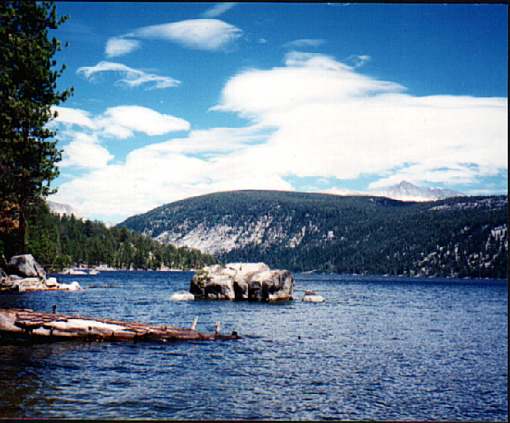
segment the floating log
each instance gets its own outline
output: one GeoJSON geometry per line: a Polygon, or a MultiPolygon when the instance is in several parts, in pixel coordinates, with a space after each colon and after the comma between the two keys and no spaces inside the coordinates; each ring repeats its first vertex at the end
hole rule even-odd
{"type": "Polygon", "coordinates": [[[227,340],[240,338],[235,331],[230,335],[223,335],[218,332],[214,333],[201,333],[193,329],[180,328],[168,325],[160,326],[106,319],[102,319],[53,313],[36,312],[30,309],[0,309],[0,342],[9,341],[51,342],[67,340],[100,341],[154,341],[165,342],[176,341],[227,340]]]}

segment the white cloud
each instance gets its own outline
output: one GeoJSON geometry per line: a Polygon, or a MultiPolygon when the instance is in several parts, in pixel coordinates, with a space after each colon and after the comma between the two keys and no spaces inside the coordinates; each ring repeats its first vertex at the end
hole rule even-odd
{"type": "Polygon", "coordinates": [[[354,196],[365,195],[369,195],[369,193],[361,191],[352,190],[341,188],[328,188],[330,189],[326,189],[318,191],[317,192],[334,195],[345,196],[354,196]]]}
{"type": "Polygon", "coordinates": [[[400,91],[404,88],[397,84],[373,79],[354,72],[352,68],[336,61],[331,57],[325,55],[295,52],[286,55],[284,67],[280,67],[269,70],[248,70],[230,79],[223,90],[221,103],[211,109],[216,110],[238,112],[245,116],[256,116],[269,122],[280,115],[279,110],[283,116],[288,116],[288,112],[299,106],[306,106],[340,104],[353,98],[370,94],[400,91]]]}
{"type": "Polygon", "coordinates": [[[105,113],[96,119],[97,126],[103,130],[105,134],[122,139],[132,136],[134,132],[140,132],[150,136],[161,135],[172,132],[189,130],[190,126],[189,122],[171,115],[163,114],[149,108],[133,105],[126,105],[108,108],[105,113]]]}
{"type": "Polygon", "coordinates": [[[233,8],[238,3],[232,2],[226,2],[222,3],[219,3],[211,7],[205,11],[202,15],[203,17],[208,18],[214,18],[219,16],[225,13],[229,10],[233,8]]]}
{"type": "Polygon", "coordinates": [[[123,105],[108,108],[100,115],[93,117],[89,113],[79,109],[68,108],[64,107],[55,107],[59,114],[55,122],[56,124],[75,125],[92,130],[95,135],[109,136],[120,139],[125,139],[131,137],[136,131],[150,136],[167,134],[171,132],[186,131],[190,130],[190,124],[185,120],[171,115],[160,113],[150,108],[134,105],[123,105]]]}
{"type": "Polygon", "coordinates": [[[81,213],[89,216],[93,215],[112,220],[120,220],[130,215],[141,212],[165,203],[191,196],[205,194],[210,192],[240,189],[273,187],[279,189],[292,189],[290,185],[274,174],[254,174],[231,164],[230,168],[225,170],[217,164],[218,159],[207,160],[173,152],[163,146],[150,146],[138,149],[130,153],[123,164],[108,166],[62,184],[54,198],[72,205],[81,213]]]}
{"type": "Polygon", "coordinates": [[[208,130],[191,131],[188,137],[148,145],[130,152],[123,163],[110,165],[64,183],[60,187],[53,199],[73,205],[83,216],[97,216],[107,220],[118,221],[130,215],[144,211],[162,204],[191,196],[204,194],[215,191],[225,191],[239,189],[262,189],[270,187],[285,190],[292,189],[291,185],[274,173],[254,172],[252,166],[244,170],[242,163],[235,165],[235,153],[256,148],[252,143],[261,142],[265,135],[263,128],[253,126],[244,128],[215,128],[208,130]],[[229,152],[228,157],[218,155],[225,152],[229,152]],[[207,157],[196,157],[197,153],[207,157]]]}
{"type": "Polygon", "coordinates": [[[306,39],[298,39],[288,42],[283,45],[284,48],[295,49],[311,47],[317,47],[325,43],[325,40],[321,39],[308,39],[304,38],[306,39]]]}
{"type": "Polygon", "coordinates": [[[216,109],[236,112],[251,117],[257,122],[278,128],[265,147],[267,158],[264,162],[268,170],[278,167],[279,172],[303,176],[328,176],[344,179],[356,178],[362,173],[379,174],[390,171],[406,163],[418,163],[429,181],[456,182],[473,179],[507,167],[507,99],[446,96],[417,97],[403,93],[403,88],[397,84],[367,77],[327,56],[298,53],[292,53],[286,57],[286,66],[267,70],[247,70],[230,79],[223,90],[221,103],[216,109]]]}
{"type": "Polygon", "coordinates": [[[439,162],[429,163],[424,162],[408,166],[398,170],[393,173],[374,182],[369,185],[369,189],[377,189],[397,184],[404,180],[416,184],[430,184],[446,182],[451,185],[458,184],[467,184],[475,182],[479,177],[494,176],[500,172],[501,168],[494,168],[477,164],[475,165],[468,163],[456,163],[452,161],[448,163],[443,167],[439,162]]]}
{"type": "Polygon", "coordinates": [[[224,49],[230,44],[242,35],[242,31],[238,28],[221,20],[215,19],[192,19],[182,21],[157,25],[153,25],[140,28],[131,33],[126,35],[133,37],[145,39],[160,39],[175,42],[189,48],[212,51],[224,49]]]}
{"type": "Polygon", "coordinates": [[[164,143],[153,144],[145,148],[153,152],[179,154],[201,154],[210,157],[229,152],[240,150],[254,144],[266,141],[267,134],[264,129],[255,125],[250,127],[240,128],[215,128],[204,130],[192,130],[186,138],[174,139],[164,143]]]}
{"type": "MultiPolygon", "coordinates": [[[[123,163],[107,166],[61,185],[56,200],[76,207],[80,213],[118,220],[171,201],[215,191],[239,189],[293,189],[287,176],[354,179],[362,175],[379,176],[378,180],[370,185],[371,189],[406,180],[415,183],[443,183],[448,185],[479,181],[481,177],[499,174],[507,169],[507,99],[441,95],[420,97],[409,94],[398,84],[365,76],[354,68],[325,55],[291,52],[285,58],[284,65],[265,70],[251,69],[238,73],[227,82],[221,94],[221,102],[213,109],[237,113],[250,119],[250,125],[245,128],[217,128],[192,132],[186,137],[147,146],[132,151],[123,163]]],[[[104,118],[110,117],[129,132],[131,119],[136,120],[138,112],[123,120],[115,119],[115,113],[104,113],[104,118]]],[[[155,128],[153,123],[145,127],[140,120],[135,126],[139,129],[155,128]]]]}
{"type": "Polygon", "coordinates": [[[140,44],[138,40],[122,38],[123,37],[113,37],[108,39],[105,47],[105,54],[109,57],[114,57],[124,55],[129,53],[139,48],[140,44]]]}
{"type": "Polygon", "coordinates": [[[77,71],[78,74],[83,74],[88,80],[93,79],[96,74],[107,72],[114,72],[123,74],[125,77],[117,81],[117,84],[132,87],[138,87],[145,84],[149,85],[148,89],[164,89],[178,86],[181,82],[170,77],[163,76],[147,73],[141,70],[132,68],[120,63],[105,61],[101,61],[94,66],[80,67],[77,71]]]}
{"type": "Polygon", "coordinates": [[[72,141],[64,146],[63,160],[58,165],[61,167],[75,167],[89,169],[93,169],[104,168],[113,157],[105,148],[98,144],[97,136],[78,132],[66,133],[66,135],[71,137],[72,141]]]}
{"type": "Polygon", "coordinates": [[[93,128],[94,124],[89,112],[80,109],[55,106],[53,106],[52,110],[57,112],[57,118],[53,122],[66,125],[76,125],[89,128],[93,128]]]}

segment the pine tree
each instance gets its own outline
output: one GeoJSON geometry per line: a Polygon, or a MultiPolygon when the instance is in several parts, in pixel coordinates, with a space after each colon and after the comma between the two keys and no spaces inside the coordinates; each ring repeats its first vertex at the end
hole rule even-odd
{"type": "Polygon", "coordinates": [[[4,247],[8,254],[27,252],[27,219],[39,201],[53,192],[49,185],[58,175],[58,169],[55,165],[61,158],[61,154],[54,139],[55,133],[46,126],[56,116],[51,107],[66,100],[72,94],[72,89],[57,91],[57,80],[66,66],[55,69],[57,64],[53,57],[61,48],[58,40],[53,37],[49,39],[48,29],[55,29],[64,22],[66,18],[57,18],[55,5],[51,2],[45,1],[1,0],[0,5],[0,208],[0,217],[12,221],[16,234],[15,241],[4,247]]]}

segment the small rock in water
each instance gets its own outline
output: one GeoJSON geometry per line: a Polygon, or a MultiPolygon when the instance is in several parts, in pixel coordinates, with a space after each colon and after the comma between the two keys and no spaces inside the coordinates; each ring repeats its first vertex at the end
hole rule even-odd
{"type": "Polygon", "coordinates": [[[309,302],[318,303],[323,302],[326,300],[320,295],[316,295],[304,295],[302,299],[303,302],[309,302]]]}
{"type": "Polygon", "coordinates": [[[188,292],[176,292],[178,293],[173,293],[170,298],[171,301],[191,301],[195,299],[194,295],[188,292]]]}
{"type": "Polygon", "coordinates": [[[63,290],[73,291],[77,291],[82,289],[78,282],[76,281],[71,282],[73,283],[67,284],[61,284],[59,288],[63,290]]]}

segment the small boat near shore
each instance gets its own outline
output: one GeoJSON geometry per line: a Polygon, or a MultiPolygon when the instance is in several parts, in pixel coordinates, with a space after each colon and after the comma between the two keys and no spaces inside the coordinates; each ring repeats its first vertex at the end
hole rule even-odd
{"type": "Polygon", "coordinates": [[[79,268],[69,268],[61,271],[59,274],[66,275],[75,275],[79,276],[92,275],[97,275],[101,272],[95,269],[79,268]]]}

